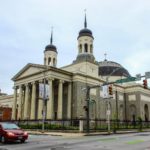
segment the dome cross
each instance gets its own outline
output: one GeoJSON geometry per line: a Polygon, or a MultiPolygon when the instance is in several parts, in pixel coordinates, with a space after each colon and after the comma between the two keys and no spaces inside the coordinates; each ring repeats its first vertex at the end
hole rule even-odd
{"type": "Polygon", "coordinates": [[[51,27],[51,34],[50,43],[52,46],[53,40],[53,27],[51,27]]]}
{"type": "Polygon", "coordinates": [[[84,28],[87,28],[87,24],[86,15],[86,9],[84,10],[85,12],[85,19],[84,24],[84,28]]]}

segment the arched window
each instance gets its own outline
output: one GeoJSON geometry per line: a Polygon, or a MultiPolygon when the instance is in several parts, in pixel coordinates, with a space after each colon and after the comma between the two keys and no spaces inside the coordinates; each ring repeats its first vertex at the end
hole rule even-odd
{"type": "Polygon", "coordinates": [[[44,59],[44,63],[46,66],[46,56],[44,59]]]}
{"type": "Polygon", "coordinates": [[[148,106],[149,105],[145,104],[144,109],[145,121],[148,121],[149,119],[149,113],[148,106]]]}
{"type": "Polygon", "coordinates": [[[90,48],[90,53],[94,52],[93,51],[93,45],[91,43],[90,48]]]}
{"type": "Polygon", "coordinates": [[[136,107],[133,103],[131,106],[130,104],[130,110],[129,108],[130,112],[130,119],[131,121],[135,121],[136,119],[136,107]]]}
{"type": "Polygon", "coordinates": [[[51,62],[51,58],[49,56],[48,60],[48,64],[49,66],[51,62]]]}
{"type": "Polygon", "coordinates": [[[79,53],[82,53],[82,45],[80,43],[79,48],[79,53]]]}
{"type": "Polygon", "coordinates": [[[88,46],[87,43],[85,44],[84,45],[84,50],[87,54],[88,50],[88,46]]]}
{"type": "Polygon", "coordinates": [[[119,108],[119,118],[120,120],[124,120],[123,111],[123,104],[121,104],[119,108]]]}
{"type": "Polygon", "coordinates": [[[53,60],[53,64],[55,67],[56,63],[55,65],[56,61],[54,57],[53,60]]]}

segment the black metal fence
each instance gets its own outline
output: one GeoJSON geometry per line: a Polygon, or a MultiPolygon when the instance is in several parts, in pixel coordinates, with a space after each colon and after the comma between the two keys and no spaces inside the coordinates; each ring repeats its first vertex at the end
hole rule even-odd
{"type": "MultiPolygon", "coordinates": [[[[86,133],[86,127],[87,120],[85,119],[80,120],[78,119],[73,119],[71,120],[46,120],[43,122],[43,120],[17,120],[7,121],[9,122],[13,122],[17,124],[21,127],[25,129],[39,130],[42,129],[42,126],[44,122],[44,129],[47,130],[57,130],[64,131],[62,130],[69,131],[79,132],[80,126],[80,122],[83,121],[83,128],[86,133]]],[[[140,120],[134,121],[126,121],[114,120],[110,120],[110,127],[111,131],[124,130],[129,130],[136,129],[140,130],[150,128],[150,121],[144,121],[140,120]]],[[[107,120],[103,119],[104,120],[89,120],[90,128],[89,126],[91,132],[103,131],[107,131],[108,129],[108,124],[107,120]]]]}

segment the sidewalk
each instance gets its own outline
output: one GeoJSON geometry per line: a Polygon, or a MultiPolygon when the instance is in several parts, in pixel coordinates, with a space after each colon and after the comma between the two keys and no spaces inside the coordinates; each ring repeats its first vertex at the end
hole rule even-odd
{"type": "MultiPolygon", "coordinates": [[[[58,132],[49,131],[45,131],[44,133],[41,131],[37,131],[27,130],[28,133],[34,135],[44,135],[59,136],[69,136],[74,137],[85,136],[89,136],[104,135],[109,135],[108,132],[104,131],[106,132],[96,132],[84,133],[76,132],[78,133],[68,132],[62,132],[58,131],[58,132]]],[[[138,132],[140,133],[137,129],[133,130],[120,131],[122,130],[119,131],[119,130],[115,133],[111,132],[110,135],[115,134],[125,134],[134,133],[138,133],[138,132]]],[[[150,132],[150,130],[149,129],[141,131],[141,133],[143,132],[150,132]]]]}
{"type": "Polygon", "coordinates": [[[63,132],[56,132],[46,131],[44,132],[40,131],[36,131],[26,130],[29,134],[40,135],[45,135],[58,136],[85,136],[85,133],[69,133],[65,132],[67,133],[63,132]]]}

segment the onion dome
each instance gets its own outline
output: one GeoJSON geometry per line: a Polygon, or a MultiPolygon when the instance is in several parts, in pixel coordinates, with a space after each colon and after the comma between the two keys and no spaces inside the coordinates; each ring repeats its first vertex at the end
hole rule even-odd
{"type": "Polygon", "coordinates": [[[49,51],[53,51],[57,53],[57,49],[56,46],[52,44],[53,42],[53,32],[51,32],[50,44],[45,47],[45,51],[43,52],[49,51]]]}
{"type": "Polygon", "coordinates": [[[123,76],[127,77],[131,76],[127,70],[119,64],[115,62],[111,61],[107,61],[106,59],[103,61],[99,62],[99,75],[102,76],[107,76],[111,74],[113,72],[112,76],[123,76]]]}
{"type": "Polygon", "coordinates": [[[85,15],[84,27],[85,28],[79,31],[79,35],[77,39],[82,36],[88,36],[93,38],[94,40],[93,34],[92,36],[92,31],[89,29],[87,27],[86,14],[85,15]]]}
{"type": "Polygon", "coordinates": [[[56,46],[55,46],[51,44],[50,44],[45,47],[45,51],[53,51],[57,53],[57,49],[56,46]]]}

